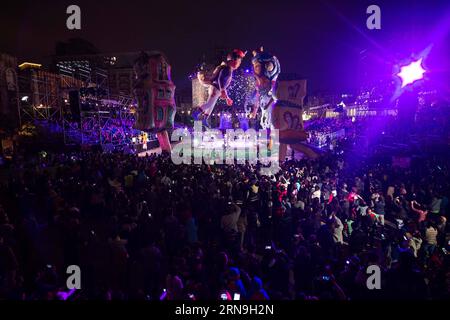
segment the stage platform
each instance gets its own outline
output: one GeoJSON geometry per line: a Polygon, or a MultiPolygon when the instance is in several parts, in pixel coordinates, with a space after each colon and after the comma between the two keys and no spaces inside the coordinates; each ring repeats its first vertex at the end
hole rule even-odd
{"type": "MultiPolygon", "coordinates": [[[[156,147],[148,150],[137,153],[139,157],[145,157],[146,155],[157,154],[161,154],[161,149],[160,147],[156,147]]],[[[288,159],[290,160],[294,159],[296,160],[300,160],[304,158],[304,156],[302,153],[298,152],[295,151],[292,158],[292,151],[288,146],[288,150],[287,154],[289,155],[288,159]]],[[[275,156],[274,158],[270,160],[276,160],[275,156]]]]}

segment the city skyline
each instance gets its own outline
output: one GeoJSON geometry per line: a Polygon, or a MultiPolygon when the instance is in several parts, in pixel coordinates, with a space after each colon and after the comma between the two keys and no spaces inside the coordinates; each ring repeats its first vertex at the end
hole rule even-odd
{"type": "MultiPolygon", "coordinates": [[[[450,46],[448,25],[449,5],[444,1],[411,1],[407,6],[405,1],[379,1],[382,25],[380,30],[367,30],[366,25],[366,9],[372,2],[363,1],[321,1],[314,3],[307,1],[298,2],[286,1],[276,5],[266,1],[251,1],[234,5],[220,3],[210,4],[201,2],[173,5],[135,1],[127,5],[119,2],[114,3],[77,1],[77,5],[81,8],[81,30],[67,30],[66,25],[66,7],[73,3],[66,1],[57,2],[41,1],[37,4],[29,1],[21,1],[10,8],[6,5],[0,24],[4,35],[0,40],[0,51],[17,56],[20,61],[30,60],[46,62],[54,54],[56,43],[73,38],[82,38],[92,43],[103,54],[146,50],[160,50],[167,55],[172,64],[174,81],[180,90],[189,86],[188,77],[205,54],[217,47],[241,48],[251,50],[262,45],[279,58],[283,66],[283,73],[296,73],[308,80],[310,91],[355,89],[361,77],[378,78],[389,77],[394,64],[433,45],[428,61],[428,67],[437,71],[433,74],[438,77],[448,77],[448,63],[446,58],[450,46]]],[[[247,58],[242,65],[247,66],[251,63],[247,58]]]]}

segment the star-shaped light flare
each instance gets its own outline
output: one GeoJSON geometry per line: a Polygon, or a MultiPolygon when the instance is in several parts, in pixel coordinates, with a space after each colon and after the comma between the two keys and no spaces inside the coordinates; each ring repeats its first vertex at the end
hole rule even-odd
{"type": "Polygon", "coordinates": [[[400,72],[396,75],[401,78],[402,82],[401,88],[403,88],[409,84],[411,84],[418,80],[423,79],[423,74],[427,71],[422,68],[422,62],[423,58],[420,58],[419,60],[411,62],[411,63],[402,67],[401,66],[400,72]]]}

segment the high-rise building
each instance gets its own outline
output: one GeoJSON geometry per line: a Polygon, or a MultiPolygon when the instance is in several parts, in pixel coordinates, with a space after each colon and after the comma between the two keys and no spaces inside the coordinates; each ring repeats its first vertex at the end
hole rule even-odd
{"type": "Polygon", "coordinates": [[[18,88],[17,65],[17,58],[7,54],[0,53],[0,117],[6,121],[16,123],[18,119],[18,88]]]}
{"type": "Polygon", "coordinates": [[[53,67],[55,71],[61,74],[72,76],[85,82],[87,87],[91,86],[98,87],[107,90],[108,96],[112,98],[116,98],[120,96],[127,96],[132,97],[135,78],[133,67],[134,59],[138,56],[139,52],[119,53],[88,53],[68,54],[67,50],[65,55],[56,55],[53,60],[53,67]]]}

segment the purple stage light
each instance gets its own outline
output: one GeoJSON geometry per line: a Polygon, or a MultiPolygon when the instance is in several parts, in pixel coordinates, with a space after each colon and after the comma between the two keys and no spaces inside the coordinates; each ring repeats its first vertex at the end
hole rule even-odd
{"type": "Polygon", "coordinates": [[[414,61],[409,64],[402,67],[401,66],[400,72],[396,75],[401,78],[402,82],[401,88],[403,88],[408,85],[413,83],[418,80],[422,79],[425,72],[427,72],[423,69],[422,62],[423,58],[419,58],[421,59],[414,61]]]}

